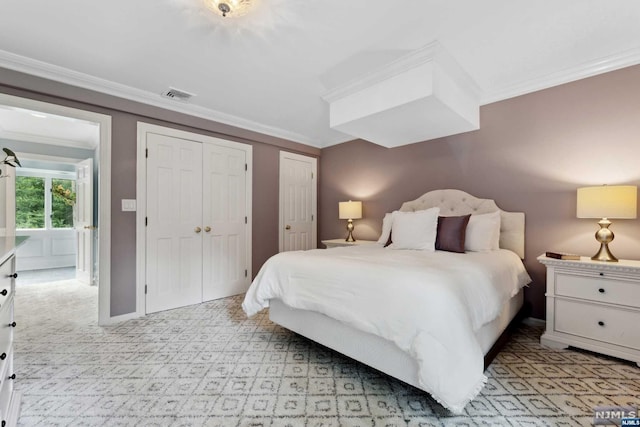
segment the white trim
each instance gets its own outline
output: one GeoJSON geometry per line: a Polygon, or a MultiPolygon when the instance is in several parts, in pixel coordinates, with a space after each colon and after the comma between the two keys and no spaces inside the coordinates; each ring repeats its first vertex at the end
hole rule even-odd
{"type": "MultiPolygon", "coordinates": [[[[327,140],[319,141],[304,135],[259,123],[196,105],[178,102],[162,98],[160,94],[145,91],[37,60],[8,52],[0,49],[0,67],[75,86],[165,109],[223,123],[232,126],[301,143],[318,148],[325,148],[355,139],[349,135],[340,136],[327,140]]],[[[640,48],[635,48],[591,61],[569,69],[514,84],[481,91],[480,105],[485,105],[540,90],[630,66],[640,64],[640,48]]]]}
{"type": "Polygon", "coordinates": [[[488,91],[481,98],[481,105],[485,105],[507,99],[575,81],[634,65],[640,64],[640,48],[635,48],[604,57],[593,60],[574,67],[531,79],[515,84],[498,87],[488,91]]]}
{"type": "Polygon", "coordinates": [[[15,152],[19,159],[26,159],[38,161],[51,162],[57,163],[76,164],[84,159],[73,158],[56,156],[41,154],[21,152],[15,152]]]}
{"type": "Polygon", "coordinates": [[[446,61],[447,68],[447,72],[451,74],[455,74],[455,81],[462,85],[461,89],[468,91],[474,98],[478,97],[480,90],[474,80],[461,67],[436,39],[430,43],[420,48],[414,50],[404,55],[392,62],[382,67],[369,72],[338,87],[333,89],[321,97],[326,101],[331,103],[402,74],[426,63],[446,61]]]}
{"type": "MultiPolygon", "coordinates": [[[[16,170],[16,176],[37,177],[43,178],[60,179],[65,179],[69,180],[76,181],[76,177],[74,172],[64,171],[58,171],[50,169],[46,169],[26,168],[22,167],[18,170],[16,170]]],[[[46,187],[44,191],[49,191],[46,187]]]]}
{"type": "Polygon", "coordinates": [[[111,243],[111,116],[93,112],[63,106],[4,94],[0,94],[0,104],[22,108],[94,122],[100,124],[99,165],[99,176],[98,201],[99,205],[98,222],[99,244],[97,249],[98,257],[98,281],[99,285],[98,300],[98,323],[101,325],[110,323],[110,299],[111,285],[110,278],[111,258],[110,253],[111,243]]]}
{"type": "Polygon", "coordinates": [[[252,145],[222,139],[201,134],[174,129],[142,122],[137,122],[137,145],[136,202],[137,206],[136,217],[136,317],[146,316],[145,300],[146,268],[146,234],[145,219],[147,215],[146,206],[147,202],[146,183],[146,137],[147,133],[154,133],[187,140],[217,145],[245,151],[247,168],[246,183],[247,228],[246,239],[246,253],[248,277],[253,277],[252,270],[252,196],[253,180],[252,176],[253,166],[252,145]]]}
{"type": "Polygon", "coordinates": [[[20,132],[8,131],[0,129],[0,137],[11,140],[27,142],[41,144],[61,146],[87,150],[93,150],[97,147],[82,141],[75,141],[41,135],[31,134],[20,132]]]}
{"type": "Polygon", "coordinates": [[[5,51],[0,49],[0,67],[75,86],[165,109],[198,117],[276,137],[285,139],[320,148],[321,142],[297,133],[267,125],[222,112],[188,103],[166,99],[159,94],[142,90],[55,65],[5,51]]]}
{"type": "Polygon", "coordinates": [[[8,167],[8,170],[4,179],[5,191],[5,203],[6,207],[5,214],[5,227],[1,235],[7,236],[7,229],[11,236],[15,236],[16,226],[15,209],[16,205],[16,201],[15,197],[7,197],[7,195],[11,193],[15,194],[16,172],[15,168],[8,167]]]}
{"type": "Polygon", "coordinates": [[[313,177],[312,178],[312,231],[312,249],[317,248],[317,185],[318,179],[317,162],[317,158],[288,152],[284,151],[280,151],[279,160],[279,228],[278,226],[279,233],[279,252],[284,251],[284,229],[285,225],[283,200],[282,196],[284,193],[282,175],[282,162],[283,158],[288,158],[304,162],[311,163],[313,177]]]}

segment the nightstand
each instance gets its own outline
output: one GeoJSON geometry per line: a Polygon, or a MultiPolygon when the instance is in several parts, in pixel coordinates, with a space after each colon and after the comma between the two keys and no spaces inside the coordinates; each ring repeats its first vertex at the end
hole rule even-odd
{"type": "Polygon", "coordinates": [[[546,330],[541,339],[541,344],[554,348],[564,348],[572,346],[632,361],[640,367],[640,261],[621,260],[615,263],[593,261],[587,257],[583,257],[579,260],[559,260],[541,256],[537,260],[545,265],[547,273],[546,305],[547,311],[546,330]]]}
{"type": "Polygon", "coordinates": [[[367,245],[376,243],[376,241],[362,240],[357,240],[354,242],[348,242],[343,239],[333,239],[329,240],[322,240],[322,243],[326,245],[327,249],[332,248],[339,247],[352,246],[367,245]]]}

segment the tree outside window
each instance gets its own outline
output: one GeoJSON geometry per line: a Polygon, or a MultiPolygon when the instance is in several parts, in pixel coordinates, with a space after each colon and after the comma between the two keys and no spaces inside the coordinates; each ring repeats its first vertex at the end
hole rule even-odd
{"type": "Polygon", "coordinates": [[[53,189],[51,221],[52,221],[52,228],[69,228],[73,227],[73,207],[75,203],[74,181],[66,179],[52,179],[52,187],[53,189]]]}
{"type": "Polygon", "coordinates": [[[16,193],[16,228],[23,229],[45,229],[45,178],[26,176],[17,176],[15,185],[16,193]]]}
{"type": "Polygon", "coordinates": [[[55,178],[36,176],[16,176],[16,229],[48,229],[73,228],[73,223],[75,196],[75,181],[71,179],[55,178]]]}

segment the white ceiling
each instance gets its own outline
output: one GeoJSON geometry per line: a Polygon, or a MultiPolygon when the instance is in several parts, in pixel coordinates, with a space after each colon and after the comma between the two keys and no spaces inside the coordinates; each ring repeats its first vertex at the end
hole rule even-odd
{"type": "Polygon", "coordinates": [[[0,66],[30,73],[312,145],[322,147],[354,139],[329,127],[328,103],[321,96],[437,39],[477,83],[484,104],[630,65],[640,63],[640,0],[409,0],[393,2],[386,0],[262,0],[254,12],[242,18],[224,18],[211,14],[199,0],[124,0],[98,1],[2,0],[0,19],[0,66]],[[171,86],[197,95],[187,103],[163,98],[159,95],[171,86]]]}
{"type": "Polygon", "coordinates": [[[99,124],[73,118],[4,105],[0,105],[0,138],[22,141],[87,149],[95,149],[99,142],[99,124]]]}

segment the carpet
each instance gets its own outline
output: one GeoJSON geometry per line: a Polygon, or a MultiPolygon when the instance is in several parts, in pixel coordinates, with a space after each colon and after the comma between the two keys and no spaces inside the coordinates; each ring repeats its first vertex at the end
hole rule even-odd
{"type": "Polygon", "coordinates": [[[466,407],[465,416],[452,415],[424,393],[269,322],[266,311],[248,320],[241,308],[242,297],[238,296],[154,314],[107,327],[97,326],[97,288],[70,281],[33,285],[17,289],[15,308],[15,353],[16,389],[24,393],[19,426],[302,426],[319,427],[342,426],[592,426],[594,405],[638,405],[640,401],[640,369],[634,364],[582,351],[545,349],[539,345],[540,326],[521,325],[510,342],[485,372],[490,379],[480,395],[466,407]]]}

